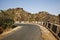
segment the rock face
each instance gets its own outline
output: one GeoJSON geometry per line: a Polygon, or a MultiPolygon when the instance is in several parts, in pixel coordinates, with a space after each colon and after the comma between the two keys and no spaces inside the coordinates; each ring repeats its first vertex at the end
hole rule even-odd
{"type": "Polygon", "coordinates": [[[26,11],[22,8],[13,8],[11,9],[11,8],[5,11],[7,12],[11,15],[15,22],[16,21],[21,21],[19,22],[24,21],[49,21],[49,22],[58,24],[58,17],[54,15],[49,14],[49,13],[44,11],[34,14],[32,14],[26,11]]]}

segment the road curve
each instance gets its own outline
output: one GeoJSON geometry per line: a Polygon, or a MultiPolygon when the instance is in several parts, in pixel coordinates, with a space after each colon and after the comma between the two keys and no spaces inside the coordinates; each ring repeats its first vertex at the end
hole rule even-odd
{"type": "Polygon", "coordinates": [[[10,33],[3,38],[1,39],[4,40],[43,40],[41,36],[41,32],[39,26],[31,24],[20,24],[18,25],[23,27],[22,28],[12,32],[13,33],[10,33]]]}

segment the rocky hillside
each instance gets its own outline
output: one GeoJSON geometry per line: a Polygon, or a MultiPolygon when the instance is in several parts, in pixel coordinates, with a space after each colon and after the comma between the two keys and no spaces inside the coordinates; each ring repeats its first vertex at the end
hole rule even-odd
{"type": "Polygon", "coordinates": [[[58,24],[58,17],[54,15],[52,15],[47,12],[41,11],[43,12],[39,12],[37,17],[39,17],[41,21],[45,21],[43,22],[49,21],[49,22],[58,24]]]}
{"type": "Polygon", "coordinates": [[[49,21],[49,22],[58,24],[58,17],[54,15],[49,14],[49,13],[44,11],[34,14],[30,13],[26,11],[22,8],[12,8],[11,10],[11,8],[7,10],[4,11],[10,14],[8,15],[11,15],[11,18],[15,21],[21,21],[19,22],[24,21],[31,21],[29,22],[34,21],[49,21]]]}

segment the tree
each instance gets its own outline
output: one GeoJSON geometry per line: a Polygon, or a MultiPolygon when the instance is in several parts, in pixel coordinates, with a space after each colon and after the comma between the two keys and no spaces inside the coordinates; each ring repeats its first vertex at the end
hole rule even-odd
{"type": "Polygon", "coordinates": [[[14,18],[10,15],[11,14],[5,11],[1,10],[0,17],[0,26],[2,26],[5,30],[8,26],[9,28],[14,22],[15,21],[11,18],[14,18]]]}
{"type": "Polygon", "coordinates": [[[37,17],[36,16],[35,21],[39,21],[39,18],[37,17]]]}

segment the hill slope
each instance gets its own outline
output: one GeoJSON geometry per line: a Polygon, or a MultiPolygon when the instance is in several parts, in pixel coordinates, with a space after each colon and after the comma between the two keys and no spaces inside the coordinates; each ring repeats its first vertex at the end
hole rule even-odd
{"type": "Polygon", "coordinates": [[[26,11],[22,8],[12,8],[11,10],[11,8],[5,11],[5,12],[9,13],[9,14],[12,18],[14,21],[21,21],[19,22],[24,21],[47,21],[58,24],[58,17],[54,15],[52,15],[47,12],[43,11],[36,14],[32,14],[26,11]]]}

